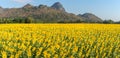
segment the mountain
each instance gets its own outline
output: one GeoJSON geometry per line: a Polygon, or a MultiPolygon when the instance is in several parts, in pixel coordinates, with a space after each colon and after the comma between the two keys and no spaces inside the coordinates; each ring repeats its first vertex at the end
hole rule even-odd
{"type": "Polygon", "coordinates": [[[56,22],[66,23],[69,22],[81,22],[85,21],[84,22],[88,21],[91,22],[95,22],[102,21],[101,19],[96,16],[92,14],[87,13],[82,15],[76,15],[72,13],[67,13],[64,8],[60,2],[57,2],[54,4],[50,7],[49,7],[46,5],[44,5],[34,6],[30,4],[26,4],[26,5],[20,8],[4,8],[0,7],[0,19],[3,23],[3,21],[8,21],[11,22],[11,21],[9,21],[9,18],[13,21],[22,22],[27,21],[25,19],[30,17],[33,18],[34,23],[35,22],[39,22],[37,23],[42,22],[46,22],[44,23],[51,22],[49,23],[56,22]],[[8,20],[3,19],[5,18],[8,19],[8,20]]]}
{"type": "Polygon", "coordinates": [[[84,18],[86,22],[103,22],[103,20],[95,15],[91,13],[86,13],[82,15],[80,14],[77,16],[84,18]]]}
{"type": "Polygon", "coordinates": [[[3,13],[3,9],[4,8],[0,7],[0,13],[3,13]]]}
{"type": "Polygon", "coordinates": [[[60,2],[55,2],[57,3],[54,3],[51,7],[57,10],[64,11],[65,11],[65,10],[63,6],[60,2]]]}
{"type": "Polygon", "coordinates": [[[26,4],[26,5],[22,7],[24,8],[33,8],[34,6],[30,4],[26,4]]]}

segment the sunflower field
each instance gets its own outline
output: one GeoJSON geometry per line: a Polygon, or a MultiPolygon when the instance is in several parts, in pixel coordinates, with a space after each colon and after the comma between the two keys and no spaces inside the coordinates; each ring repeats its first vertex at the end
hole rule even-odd
{"type": "Polygon", "coordinates": [[[120,58],[120,25],[118,24],[0,24],[0,58],[120,58]]]}

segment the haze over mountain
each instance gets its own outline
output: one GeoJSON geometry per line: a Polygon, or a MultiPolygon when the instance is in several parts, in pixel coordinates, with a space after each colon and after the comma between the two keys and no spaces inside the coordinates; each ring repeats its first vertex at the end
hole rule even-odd
{"type": "Polygon", "coordinates": [[[0,18],[12,18],[14,20],[16,18],[24,18],[31,17],[35,20],[33,21],[40,22],[102,22],[102,19],[101,19],[93,14],[89,13],[86,13],[82,15],[76,15],[72,13],[68,13],[60,2],[58,2],[54,3],[51,7],[49,7],[46,5],[44,5],[34,6],[30,4],[26,4],[26,5],[20,8],[4,8],[0,7],[0,18]]]}

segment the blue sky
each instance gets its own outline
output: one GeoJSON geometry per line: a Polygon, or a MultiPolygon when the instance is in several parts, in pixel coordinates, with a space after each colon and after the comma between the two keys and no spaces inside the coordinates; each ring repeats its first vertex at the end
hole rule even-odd
{"type": "Polygon", "coordinates": [[[116,21],[120,21],[120,0],[1,0],[0,2],[0,6],[4,8],[10,8],[17,7],[15,8],[21,7],[28,3],[33,4],[31,5],[37,6],[41,4],[47,5],[50,6],[54,3],[57,2],[61,2],[61,5],[62,3],[67,12],[77,14],[82,14],[88,12],[88,13],[92,13],[103,19],[112,19],[116,21]]]}

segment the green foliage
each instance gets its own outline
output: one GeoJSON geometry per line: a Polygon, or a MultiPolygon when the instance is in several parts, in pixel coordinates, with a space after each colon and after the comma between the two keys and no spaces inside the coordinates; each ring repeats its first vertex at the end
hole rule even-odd
{"type": "Polygon", "coordinates": [[[110,24],[114,23],[114,21],[110,19],[111,20],[105,20],[102,22],[106,24],[110,24]]]}
{"type": "Polygon", "coordinates": [[[69,16],[68,17],[65,15],[65,17],[62,17],[62,14],[60,15],[60,14],[58,14],[59,16],[53,14],[52,15],[46,15],[46,14],[44,14],[37,17],[37,18],[34,18],[34,16],[32,17],[32,16],[29,16],[30,17],[0,18],[0,24],[2,24],[2,23],[104,23],[104,24],[113,24],[113,23],[120,24],[120,21],[117,22],[114,22],[113,20],[105,20],[103,22],[87,22],[87,21],[81,21],[80,19],[75,19],[75,20],[72,19],[69,16]],[[39,19],[37,19],[39,17],[39,19]],[[54,16],[53,15],[54,15],[54,16]],[[70,20],[71,19],[71,20],[70,20]]]}
{"type": "Polygon", "coordinates": [[[25,23],[33,23],[34,21],[35,20],[31,17],[29,17],[25,19],[25,23]]]}

